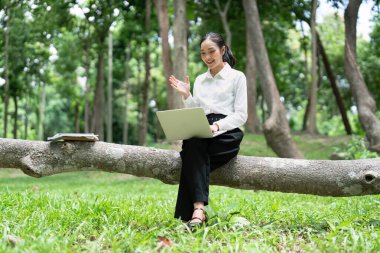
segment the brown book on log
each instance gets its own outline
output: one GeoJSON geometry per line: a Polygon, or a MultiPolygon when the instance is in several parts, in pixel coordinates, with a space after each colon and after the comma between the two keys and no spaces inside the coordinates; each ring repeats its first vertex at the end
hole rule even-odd
{"type": "Polygon", "coordinates": [[[58,133],[51,137],[48,137],[47,140],[50,141],[80,141],[91,142],[98,141],[98,135],[96,135],[92,133],[58,133]]]}

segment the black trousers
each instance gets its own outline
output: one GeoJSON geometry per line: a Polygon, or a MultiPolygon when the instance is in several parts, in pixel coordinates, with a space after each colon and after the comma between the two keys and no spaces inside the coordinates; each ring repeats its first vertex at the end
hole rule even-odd
{"type": "MultiPolygon", "coordinates": [[[[238,154],[240,146],[243,136],[243,132],[238,128],[236,128],[213,138],[193,138],[183,141],[182,150],[180,153],[182,160],[182,166],[177,199],[174,218],[180,218],[186,221],[191,219],[194,207],[193,206],[193,202],[204,202],[206,206],[208,204],[209,188],[209,176],[212,171],[225,164],[238,154]]],[[[207,117],[210,124],[227,116],[219,114],[209,114],[207,117]]]]}

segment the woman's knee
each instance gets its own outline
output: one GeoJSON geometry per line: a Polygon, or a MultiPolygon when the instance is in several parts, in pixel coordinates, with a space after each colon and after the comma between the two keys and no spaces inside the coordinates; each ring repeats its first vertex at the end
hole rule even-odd
{"type": "Polygon", "coordinates": [[[207,142],[205,139],[201,138],[192,138],[183,141],[182,149],[185,150],[195,150],[193,151],[202,150],[202,151],[205,150],[207,147],[207,142]]]}

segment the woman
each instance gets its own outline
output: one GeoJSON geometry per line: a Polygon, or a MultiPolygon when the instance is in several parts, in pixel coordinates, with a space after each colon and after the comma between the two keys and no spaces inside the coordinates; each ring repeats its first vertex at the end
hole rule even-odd
{"type": "Polygon", "coordinates": [[[198,76],[195,81],[192,96],[190,92],[190,84],[188,75],[184,84],[172,75],[169,79],[171,86],[182,95],[186,107],[202,107],[206,114],[212,131],[227,130],[227,132],[212,138],[193,138],[183,141],[181,154],[182,162],[182,167],[175,213],[175,218],[180,218],[185,221],[190,228],[204,223],[206,219],[204,208],[208,203],[209,187],[209,173],[228,162],[238,154],[240,143],[243,137],[243,133],[239,128],[247,121],[247,91],[245,75],[241,72],[233,69],[236,61],[231,51],[220,34],[210,32],[206,34],[200,42],[202,61],[208,66],[208,71],[198,76]]]}

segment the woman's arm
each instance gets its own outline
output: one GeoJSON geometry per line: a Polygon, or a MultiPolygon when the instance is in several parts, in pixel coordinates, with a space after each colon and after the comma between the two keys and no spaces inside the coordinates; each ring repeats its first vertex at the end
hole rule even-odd
{"type": "Polygon", "coordinates": [[[248,116],[247,109],[247,89],[246,78],[245,76],[242,72],[238,79],[235,88],[235,98],[233,106],[234,106],[234,113],[233,113],[225,118],[215,122],[218,126],[219,130],[231,130],[240,127],[244,125],[246,121],[248,116]]]}
{"type": "Polygon", "coordinates": [[[185,107],[189,108],[194,107],[199,107],[200,105],[196,98],[196,92],[194,88],[194,98],[191,94],[190,89],[190,85],[189,76],[186,76],[186,82],[181,81],[176,78],[175,76],[171,75],[169,79],[170,83],[171,86],[178,92],[182,95],[183,101],[185,105],[185,107]]]}

